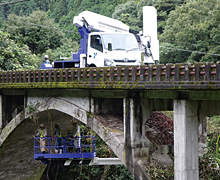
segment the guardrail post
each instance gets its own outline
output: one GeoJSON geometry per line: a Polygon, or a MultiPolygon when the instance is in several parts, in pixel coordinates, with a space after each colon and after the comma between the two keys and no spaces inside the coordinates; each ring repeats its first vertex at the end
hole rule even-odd
{"type": "Polygon", "coordinates": [[[79,67],[77,70],[77,81],[80,82],[80,79],[81,71],[79,67]]]}
{"type": "Polygon", "coordinates": [[[31,78],[30,73],[32,72],[29,71],[28,70],[26,74],[28,79],[27,80],[28,84],[29,83],[31,82],[31,78]]]}
{"type": "Polygon", "coordinates": [[[188,64],[185,64],[185,76],[184,80],[187,81],[189,81],[190,73],[190,68],[191,64],[190,63],[186,63],[188,64]]]}
{"type": "Polygon", "coordinates": [[[5,83],[5,72],[2,72],[2,83],[5,83]]]}
{"type": "Polygon", "coordinates": [[[26,77],[25,72],[26,71],[22,71],[21,73],[22,77],[22,83],[25,83],[26,79],[25,75],[26,77]]]}
{"type": "Polygon", "coordinates": [[[174,64],[169,64],[171,63],[167,64],[166,65],[166,80],[169,81],[170,81],[171,75],[171,66],[174,64]]]}
{"type": "Polygon", "coordinates": [[[181,63],[176,63],[175,66],[175,70],[174,81],[179,81],[180,79],[179,78],[180,64],[181,63]]]}
{"type": "Polygon", "coordinates": [[[129,78],[128,79],[129,75],[129,71],[127,66],[125,67],[124,68],[124,81],[127,82],[129,78]]]}
{"type": "Polygon", "coordinates": [[[48,73],[48,82],[52,82],[51,81],[52,70],[49,70],[48,73]]]}
{"type": "Polygon", "coordinates": [[[135,82],[137,77],[136,67],[134,66],[132,66],[132,74],[131,81],[135,82]]]}
{"type": "Polygon", "coordinates": [[[148,65],[148,79],[146,79],[150,82],[153,81],[152,76],[153,76],[152,72],[153,74],[153,65],[149,64],[151,65],[148,65]]]}
{"type": "Polygon", "coordinates": [[[145,77],[144,74],[144,66],[141,65],[140,68],[139,73],[140,71],[139,80],[140,81],[144,81],[145,80],[144,77],[145,77]]]}
{"type": "Polygon", "coordinates": [[[18,75],[18,83],[21,83],[22,81],[21,75],[21,71],[19,71],[17,77],[18,75]]]}
{"type": "Polygon", "coordinates": [[[14,83],[18,83],[18,72],[16,70],[15,75],[14,83]]]}
{"type": "Polygon", "coordinates": [[[200,73],[200,66],[201,64],[200,63],[196,63],[195,66],[195,81],[199,81],[200,73]]]}
{"type": "Polygon", "coordinates": [[[41,71],[39,70],[37,71],[38,75],[38,82],[41,82],[41,71]]]}
{"type": "Polygon", "coordinates": [[[205,65],[205,80],[208,81],[210,80],[210,76],[211,68],[210,70],[211,66],[211,63],[210,62],[206,62],[205,65]]]}
{"type": "Polygon", "coordinates": [[[117,67],[117,81],[121,81],[121,67],[117,67]]]}
{"type": "Polygon", "coordinates": [[[114,67],[110,67],[110,82],[114,81],[114,67]]]}
{"type": "Polygon", "coordinates": [[[162,77],[161,72],[161,67],[165,65],[156,65],[157,69],[156,70],[156,76],[155,80],[157,81],[161,81],[162,80],[161,75],[162,77]]]}
{"type": "Polygon", "coordinates": [[[97,83],[98,82],[100,81],[100,75],[101,73],[100,68],[96,68],[95,74],[96,76],[95,78],[97,83]]]}
{"type": "Polygon", "coordinates": [[[93,69],[88,69],[89,71],[89,82],[92,82],[93,80],[93,69]]]}
{"type": "Polygon", "coordinates": [[[74,74],[74,69],[71,68],[70,70],[71,72],[70,73],[71,77],[70,80],[71,82],[74,81],[74,77],[75,79],[74,74]]]}
{"type": "Polygon", "coordinates": [[[9,81],[9,72],[6,72],[6,83],[10,82],[9,81]]]}

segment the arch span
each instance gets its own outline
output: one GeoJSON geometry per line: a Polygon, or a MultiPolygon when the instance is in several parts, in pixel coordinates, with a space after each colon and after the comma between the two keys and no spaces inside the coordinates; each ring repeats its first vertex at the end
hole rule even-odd
{"type": "MultiPolygon", "coordinates": [[[[30,97],[27,102],[27,106],[24,112],[19,113],[16,117],[12,119],[8,125],[6,125],[1,134],[0,141],[0,146],[8,136],[24,119],[28,119],[37,114],[40,113],[53,110],[61,112],[71,117],[73,117],[92,128],[106,143],[113,151],[124,164],[123,152],[124,148],[124,136],[122,132],[112,130],[102,124],[99,120],[100,119],[98,115],[94,115],[94,113],[90,105],[92,100],[88,101],[90,99],[82,99],[78,101],[74,101],[74,99],[68,98],[36,98],[30,97]],[[74,103],[79,101],[79,104],[74,103]]],[[[66,119],[62,121],[67,121],[66,119]]],[[[69,123],[69,118],[68,121],[69,123]]]]}

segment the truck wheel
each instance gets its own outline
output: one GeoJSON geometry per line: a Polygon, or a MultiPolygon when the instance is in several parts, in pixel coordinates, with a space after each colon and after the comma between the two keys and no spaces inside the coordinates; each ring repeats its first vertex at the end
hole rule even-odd
{"type": "Polygon", "coordinates": [[[88,66],[90,67],[97,67],[93,64],[92,64],[90,65],[88,66]]]}

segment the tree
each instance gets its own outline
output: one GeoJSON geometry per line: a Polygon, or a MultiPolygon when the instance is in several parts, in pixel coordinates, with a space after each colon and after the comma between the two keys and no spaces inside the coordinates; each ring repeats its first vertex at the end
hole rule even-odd
{"type": "Polygon", "coordinates": [[[220,60],[220,55],[219,50],[220,46],[219,40],[220,34],[219,30],[220,18],[220,13],[218,7],[220,4],[220,2],[216,0],[210,0],[212,1],[204,0],[201,2],[200,0],[195,0],[182,5],[171,11],[165,27],[164,32],[160,37],[160,42],[163,42],[163,48],[170,48],[171,44],[174,49],[168,49],[161,51],[160,55],[161,57],[161,63],[166,63],[171,61],[176,62],[196,62],[203,61],[201,62],[210,61],[215,62],[220,60]],[[172,53],[172,59],[166,54],[172,53]],[[213,54],[219,54],[218,56],[213,54]]]}
{"type": "Polygon", "coordinates": [[[54,10],[50,15],[51,18],[55,18],[54,19],[57,24],[60,20],[62,16],[66,16],[67,14],[67,10],[66,12],[67,6],[67,2],[66,0],[62,0],[62,1],[57,2],[54,8],[54,10]]]}
{"type": "Polygon", "coordinates": [[[159,0],[155,6],[156,10],[157,8],[157,14],[158,28],[158,32],[161,34],[162,33],[164,28],[166,24],[166,20],[168,19],[169,13],[173,10],[174,10],[177,5],[181,5],[184,1],[175,1],[175,2],[171,0],[161,0],[160,2],[159,0]]]}
{"type": "MultiPolygon", "coordinates": [[[[13,13],[20,16],[28,15],[32,13],[32,11],[40,10],[45,11],[45,12],[49,10],[49,6],[55,2],[54,0],[28,0],[30,1],[18,2],[20,3],[11,4],[7,6],[7,11],[5,11],[5,14],[6,18],[9,14],[13,13]]],[[[8,2],[11,1],[16,1],[14,0],[8,0],[8,2]]]]}
{"type": "MultiPolygon", "coordinates": [[[[72,59],[71,52],[77,52],[79,48],[79,46],[77,42],[71,40],[71,39],[67,39],[63,42],[65,43],[59,47],[58,48],[53,50],[51,49],[47,50],[45,54],[49,55],[49,59],[52,61],[58,61],[60,60],[60,56],[64,57],[68,57],[69,61],[70,60],[72,59]]],[[[44,58],[42,57],[41,59],[43,60],[44,58]]]]}
{"type": "Polygon", "coordinates": [[[128,1],[128,2],[124,4],[120,4],[117,6],[116,7],[114,12],[112,15],[113,18],[121,21],[126,24],[132,29],[136,30],[141,31],[143,27],[143,11],[142,7],[145,6],[151,6],[155,4],[157,2],[154,0],[141,0],[137,3],[133,1],[128,1]]]}
{"type": "Polygon", "coordinates": [[[58,25],[54,24],[54,22],[52,19],[48,19],[47,14],[43,11],[35,11],[29,16],[19,16],[12,14],[9,15],[8,20],[10,21],[5,22],[5,31],[9,32],[10,35],[11,33],[11,38],[16,42],[20,42],[29,46],[33,54],[41,54],[45,52],[46,50],[51,49],[55,49],[61,45],[62,44],[62,40],[64,37],[64,33],[60,31],[58,25]]]}
{"type": "Polygon", "coordinates": [[[0,71],[16,70],[33,69],[37,69],[38,59],[35,55],[32,55],[30,51],[26,45],[17,44],[12,40],[10,38],[9,34],[4,32],[0,31],[0,71]]]}

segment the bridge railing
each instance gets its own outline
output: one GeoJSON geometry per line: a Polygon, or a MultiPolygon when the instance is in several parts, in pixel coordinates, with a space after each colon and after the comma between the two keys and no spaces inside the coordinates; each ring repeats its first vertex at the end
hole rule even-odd
{"type": "Polygon", "coordinates": [[[144,82],[171,81],[220,81],[220,62],[215,63],[207,62],[205,63],[201,63],[189,64],[191,63],[183,64],[178,63],[176,64],[159,65],[139,66],[111,67],[83,68],[62,69],[42,70],[13,71],[0,72],[0,83],[28,83],[51,82],[112,82],[116,81],[129,82],[137,82],[135,81],[144,82]]]}

